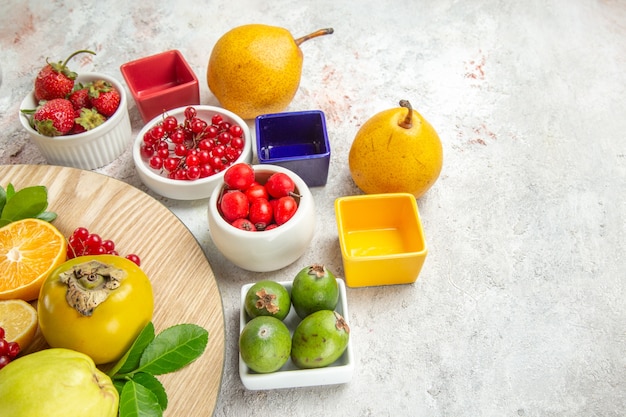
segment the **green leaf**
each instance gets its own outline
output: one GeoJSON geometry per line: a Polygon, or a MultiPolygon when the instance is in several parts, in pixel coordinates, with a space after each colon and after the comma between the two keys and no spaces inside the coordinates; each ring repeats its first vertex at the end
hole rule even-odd
{"type": "Polygon", "coordinates": [[[49,222],[53,222],[57,217],[57,214],[53,212],[44,211],[35,217],[41,220],[49,222]]]}
{"type": "Polygon", "coordinates": [[[176,371],[186,366],[198,358],[204,351],[208,342],[208,331],[198,325],[192,324],[179,324],[164,330],[156,336],[154,340],[146,347],[140,361],[140,365],[137,370],[149,373],[153,375],[159,375],[176,371]]]}
{"type": "Polygon", "coordinates": [[[45,186],[35,186],[27,187],[15,192],[11,184],[7,191],[6,201],[0,217],[5,220],[15,221],[27,218],[35,218],[41,213],[45,211],[48,205],[47,196],[47,190],[45,186]]]}
{"type": "Polygon", "coordinates": [[[12,183],[9,183],[6,190],[7,200],[8,201],[15,193],[15,189],[12,183]]]}
{"type": "Polygon", "coordinates": [[[165,389],[159,380],[154,376],[150,374],[142,372],[140,372],[133,375],[132,380],[133,381],[143,386],[149,390],[155,395],[162,410],[166,410],[168,404],[168,400],[167,395],[165,389]]]}
{"type": "Polygon", "coordinates": [[[135,370],[139,365],[140,359],[144,350],[155,338],[155,332],[153,323],[149,322],[140,333],[133,343],[130,349],[125,354],[108,373],[108,376],[122,378],[125,376],[123,375],[117,376],[120,374],[126,374],[135,370]]]}
{"type": "Polygon", "coordinates": [[[112,382],[114,386],[118,392],[119,395],[121,396],[123,389],[124,385],[129,381],[126,379],[113,379],[112,382]]]}
{"type": "Polygon", "coordinates": [[[120,395],[119,412],[119,417],[162,417],[163,411],[160,406],[156,395],[147,388],[142,385],[137,383],[130,379],[124,386],[120,395]]]}
{"type": "Polygon", "coordinates": [[[5,189],[0,186],[0,212],[1,214],[3,210],[6,203],[7,198],[7,194],[5,189]]]}

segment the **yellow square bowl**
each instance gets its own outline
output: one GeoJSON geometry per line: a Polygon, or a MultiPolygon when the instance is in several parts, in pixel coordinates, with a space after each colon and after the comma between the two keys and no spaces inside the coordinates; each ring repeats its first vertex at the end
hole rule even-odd
{"type": "Polygon", "coordinates": [[[340,197],[335,200],[335,212],[337,223],[339,240],[343,261],[346,284],[351,287],[373,286],[414,283],[419,275],[427,254],[427,248],[415,197],[408,193],[387,193],[340,197]]]}

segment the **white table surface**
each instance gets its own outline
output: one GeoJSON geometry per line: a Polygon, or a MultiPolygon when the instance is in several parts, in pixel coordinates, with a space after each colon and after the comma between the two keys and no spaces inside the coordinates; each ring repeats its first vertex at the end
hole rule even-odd
{"type": "MultiPolygon", "coordinates": [[[[0,164],[46,164],[18,122],[19,102],[32,88],[33,78],[47,57],[58,61],[76,49],[91,48],[98,54],[73,61],[74,70],[106,72],[123,81],[118,67],[125,62],[170,49],[180,49],[200,79],[202,104],[218,104],[205,83],[207,59],[217,38],[236,25],[258,22],[286,27],[297,37],[323,27],[334,27],[335,34],[303,43],[304,67],[300,89],[288,110],[320,109],[326,114],[332,154],[328,184],[314,189],[318,224],[312,245],[299,261],[275,273],[257,274],[238,269],[223,258],[212,244],[205,216],[207,200],[184,202],[158,198],[193,231],[213,267],[224,301],[227,344],[224,374],[215,416],[307,415],[376,416],[618,416],[626,410],[626,272],[626,2],[621,0],[417,1],[394,2],[317,0],[133,2],[114,0],[90,7],[71,2],[6,1],[0,16],[0,130],[0,164]],[[356,364],[353,380],[346,385],[264,391],[246,391],[237,373],[238,306],[241,285],[261,279],[290,280],[302,266],[320,261],[342,277],[333,205],[336,197],[361,193],[352,183],[346,162],[350,144],[359,126],[376,112],[394,106],[405,97],[439,130],[446,158],[439,182],[418,202],[430,252],[418,281],[412,285],[347,290],[356,364]]],[[[134,171],[129,149],[111,165],[95,170],[145,190],[134,171]]],[[[132,99],[129,110],[134,134],[144,126],[132,99]]]]}

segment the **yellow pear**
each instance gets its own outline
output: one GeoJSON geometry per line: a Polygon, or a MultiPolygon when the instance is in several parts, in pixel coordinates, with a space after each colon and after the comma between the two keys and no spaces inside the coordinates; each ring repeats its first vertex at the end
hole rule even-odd
{"type": "Polygon", "coordinates": [[[299,86],[302,71],[303,55],[299,45],[306,40],[319,36],[334,33],[332,28],[322,29],[300,38],[296,39],[284,28],[260,24],[250,24],[237,27],[224,34],[215,44],[210,57],[207,70],[207,80],[209,88],[223,107],[246,119],[253,118],[261,114],[274,113],[284,110],[292,100],[299,86]]]}
{"type": "Polygon", "coordinates": [[[369,119],[360,128],[351,146],[349,157],[349,167],[352,178],[358,187],[367,194],[401,192],[411,193],[417,198],[423,195],[437,180],[441,171],[443,162],[443,152],[440,138],[435,130],[417,111],[413,110],[409,102],[401,99],[400,107],[382,111],[369,119]]]}

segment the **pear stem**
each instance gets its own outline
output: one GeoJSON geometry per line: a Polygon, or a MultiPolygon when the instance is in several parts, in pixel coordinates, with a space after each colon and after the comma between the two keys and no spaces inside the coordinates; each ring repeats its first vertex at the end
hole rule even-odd
{"type": "Polygon", "coordinates": [[[312,33],[296,39],[295,40],[296,45],[298,46],[302,43],[310,39],[320,36],[332,34],[335,30],[332,28],[324,28],[326,29],[321,29],[316,31],[312,33]]]}
{"type": "Polygon", "coordinates": [[[400,100],[399,105],[408,109],[408,112],[404,119],[404,120],[398,122],[399,126],[406,129],[410,129],[412,126],[412,122],[413,110],[411,105],[409,101],[407,100],[400,100]]]}

